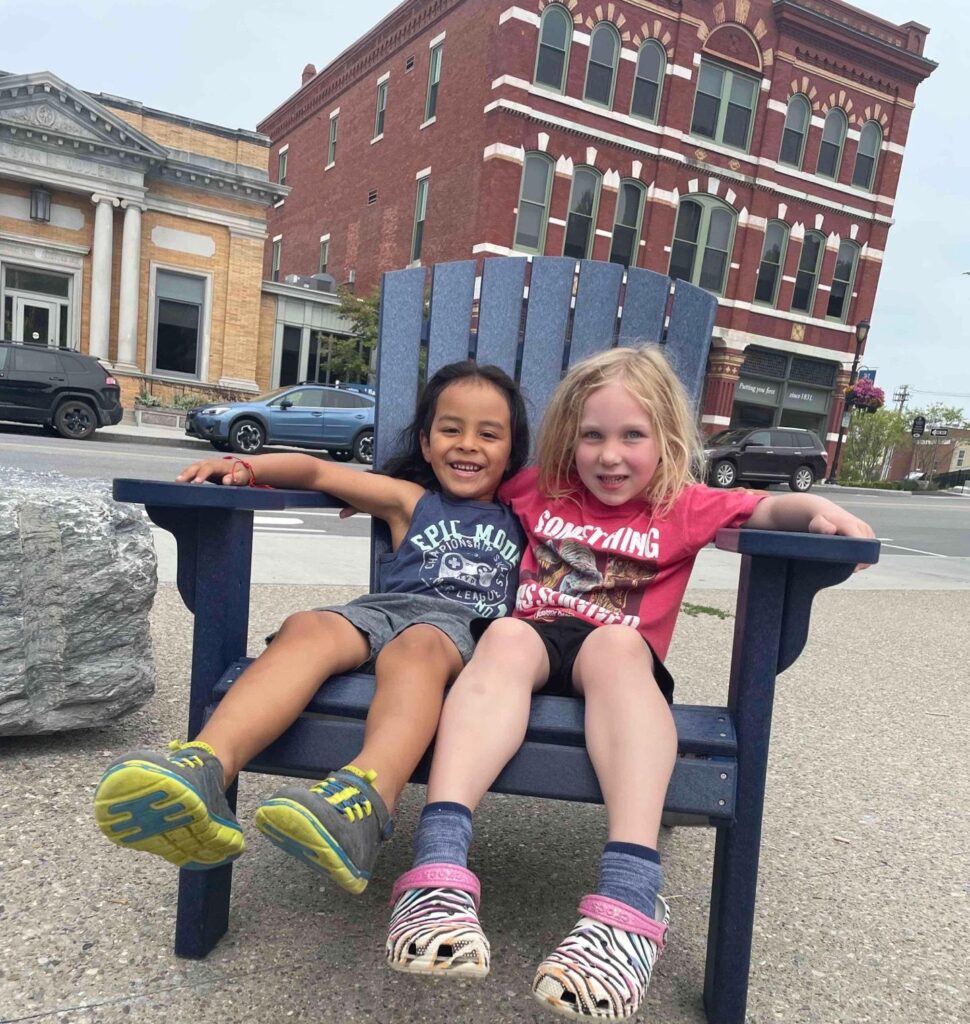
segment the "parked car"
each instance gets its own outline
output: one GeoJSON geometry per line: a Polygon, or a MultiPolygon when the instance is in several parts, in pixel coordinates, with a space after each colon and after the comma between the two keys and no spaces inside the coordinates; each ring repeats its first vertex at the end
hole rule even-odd
{"type": "Polygon", "coordinates": [[[336,461],[348,461],[353,458],[364,464],[373,463],[373,444],[375,397],[348,389],[312,384],[282,387],[251,401],[209,405],[187,413],[185,429],[186,435],[209,441],[218,451],[232,451],[248,455],[256,454],[267,444],[290,445],[308,449],[326,449],[336,461]]]}
{"type": "Polygon", "coordinates": [[[96,358],[40,344],[0,342],[0,420],[42,425],[47,431],[72,439],[89,438],[98,427],[117,424],[123,418],[119,384],[96,358]]]}
{"type": "Polygon", "coordinates": [[[809,430],[785,427],[773,428],[739,428],[723,431],[706,439],[704,452],[707,462],[709,482],[715,487],[726,488],[745,483],[764,483],[787,481],[792,490],[801,492],[808,491],[816,480],[824,476],[827,465],[827,453],[817,435],[809,430]]]}

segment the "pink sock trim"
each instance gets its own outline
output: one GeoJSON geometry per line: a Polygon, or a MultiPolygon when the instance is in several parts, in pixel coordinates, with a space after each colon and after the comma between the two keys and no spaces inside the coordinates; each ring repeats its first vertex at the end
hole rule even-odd
{"type": "Polygon", "coordinates": [[[625,903],[600,895],[586,895],[579,904],[579,910],[582,915],[610,926],[646,937],[657,944],[658,952],[663,950],[667,931],[667,926],[661,922],[645,915],[625,903]]]}
{"type": "Polygon", "coordinates": [[[480,883],[475,874],[464,868],[457,865],[441,863],[423,865],[412,869],[400,876],[392,888],[391,905],[395,904],[401,895],[407,890],[423,888],[449,888],[471,894],[477,910],[480,901],[481,889],[480,883]]]}

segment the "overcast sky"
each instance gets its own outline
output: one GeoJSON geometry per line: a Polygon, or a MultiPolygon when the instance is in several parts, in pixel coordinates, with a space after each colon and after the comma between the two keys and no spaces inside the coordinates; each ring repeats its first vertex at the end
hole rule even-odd
{"type": "MultiPolygon", "coordinates": [[[[0,0],[0,69],[11,72],[49,70],[78,88],[136,99],[149,106],[229,127],[250,129],[299,87],[301,70],[307,62],[322,67],[396,6],[396,0],[321,0],[315,4],[302,0],[91,0],[0,0]]],[[[941,65],[919,89],[895,209],[896,225],[891,229],[864,364],[878,369],[877,382],[890,394],[904,382],[915,392],[910,407],[938,400],[970,411],[970,280],[970,207],[970,127],[962,62],[970,32],[970,5],[963,0],[857,0],[855,5],[899,25],[913,19],[931,27],[925,54],[941,65]]]]}

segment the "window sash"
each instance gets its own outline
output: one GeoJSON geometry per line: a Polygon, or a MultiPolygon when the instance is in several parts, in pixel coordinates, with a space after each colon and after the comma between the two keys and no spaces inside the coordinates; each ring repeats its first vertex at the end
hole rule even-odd
{"type": "Polygon", "coordinates": [[[628,267],[636,263],[642,207],[643,190],[640,186],[631,182],[621,182],[618,198],[616,219],[614,224],[609,261],[628,267]]]}
{"type": "Polygon", "coordinates": [[[860,135],[852,181],[853,186],[869,190],[873,187],[875,176],[875,168],[882,139],[882,131],[871,121],[864,126],[860,135]]]}
{"type": "Polygon", "coordinates": [[[722,294],[727,280],[736,221],[733,212],[719,204],[685,200],[681,205],[676,222],[668,274],[671,278],[681,278],[717,294],[722,294]]]}
{"type": "Polygon", "coordinates": [[[416,193],[415,220],[412,242],[411,263],[418,261],[421,255],[428,194],[429,178],[425,177],[418,180],[416,193]]]}
{"type": "Polygon", "coordinates": [[[271,280],[275,282],[279,281],[279,277],[281,262],[281,251],[282,241],[278,240],[273,242],[272,251],[271,276],[271,280]]]}
{"type": "Polygon", "coordinates": [[[429,77],[425,113],[425,122],[436,116],[437,97],[440,79],[442,48],[441,43],[431,49],[429,65],[429,77]]]}
{"type": "Polygon", "coordinates": [[[853,244],[845,241],[840,247],[838,254],[826,311],[826,318],[833,319],[844,322],[848,311],[851,289],[857,264],[858,248],[853,244]]]}
{"type": "Polygon", "coordinates": [[[156,300],[154,368],[158,372],[198,376],[199,345],[202,309],[202,304],[179,301],[158,296],[156,300]]]}
{"type": "Polygon", "coordinates": [[[539,254],[544,250],[552,170],[551,160],[535,153],[526,156],[523,168],[514,241],[514,247],[539,254]]]}
{"type": "Polygon", "coordinates": [[[754,299],[755,303],[775,306],[787,247],[787,227],[778,223],[770,223],[766,231],[761,258],[758,270],[756,288],[754,299]]]}
{"type": "Polygon", "coordinates": [[[808,126],[810,119],[810,108],[807,101],[802,96],[795,96],[790,100],[786,113],[782,141],[779,153],[779,162],[801,169],[808,126]]]}
{"type": "Polygon", "coordinates": [[[278,184],[285,184],[286,180],[288,159],[288,151],[279,153],[278,158],[278,184]]]}
{"type": "Polygon", "coordinates": [[[825,122],[816,169],[816,174],[837,180],[839,172],[846,131],[846,121],[844,116],[837,108],[830,111],[825,122]]]}
{"type": "Polygon", "coordinates": [[[329,239],[320,242],[319,273],[327,273],[327,269],[329,260],[329,239]]]}
{"type": "Polygon", "coordinates": [[[618,43],[612,29],[603,22],[592,31],[583,100],[608,107],[611,105],[615,83],[618,43]],[[606,49],[599,41],[606,37],[609,41],[610,54],[607,54],[606,49]]]}
{"type": "Polygon", "coordinates": [[[329,165],[335,162],[338,132],[338,126],[339,114],[330,118],[329,130],[328,153],[327,164],[329,165]]]}
{"type": "Polygon", "coordinates": [[[750,143],[750,136],[756,110],[759,87],[757,81],[730,70],[702,61],[695,98],[690,132],[730,147],[748,151],[750,143]]]}
{"type": "Polygon", "coordinates": [[[641,47],[638,57],[630,112],[632,116],[640,117],[652,122],[656,119],[666,60],[659,46],[649,41],[641,47]]]}
{"type": "Polygon", "coordinates": [[[819,235],[807,234],[804,239],[791,303],[791,310],[805,312],[811,315],[814,304],[821,255],[824,251],[824,241],[819,235]]]}
{"type": "Polygon", "coordinates": [[[543,15],[534,76],[534,83],[562,92],[564,87],[564,78],[567,65],[571,31],[571,22],[560,7],[549,7],[543,15]],[[556,39],[554,34],[557,27],[562,30],[562,39],[556,39]]]}
{"type": "Polygon", "coordinates": [[[386,108],[388,86],[388,82],[384,81],[378,86],[374,133],[373,137],[376,138],[382,135],[384,131],[385,114],[386,108]]]}
{"type": "Polygon", "coordinates": [[[595,234],[595,225],[598,206],[600,179],[598,175],[590,171],[581,169],[574,175],[567,218],[563,255],[574,259],[588,259],[595,234]]]}

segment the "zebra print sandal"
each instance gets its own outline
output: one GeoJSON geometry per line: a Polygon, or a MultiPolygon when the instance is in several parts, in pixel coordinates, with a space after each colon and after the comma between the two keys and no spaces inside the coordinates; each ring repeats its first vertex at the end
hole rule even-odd
{"type": "Polygon", "coordinates": [[[580,920],[555,951],[540,964],[533,982],[533,994],[544,1006],[563,1016],[617,1020],[627,1019],[637,1012],[648,988],[654,963],[664,947],[669,917],[667,903],[658,895],[655,920],[620,902],[600,895],[588,895],[579,904],[580,920]]]}
{"type": "Polygon", "coordinates": [[[468,977],[485,977],[489,972],[490,946],[480,926],[477,909],[480,899],[480,884],[476,876],[465,868],[450,864],[429,864],[409,870],[395,882],[391,899],[393,907],[386,946],[387,962],[392,969],[403,972],[468,977]]]}

